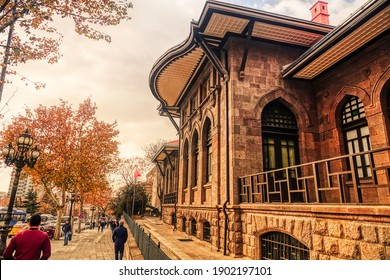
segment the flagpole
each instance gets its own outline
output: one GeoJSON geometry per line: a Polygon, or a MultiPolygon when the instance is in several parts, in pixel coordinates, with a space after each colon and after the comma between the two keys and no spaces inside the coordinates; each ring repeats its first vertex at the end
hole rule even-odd
{"type": "Polygon", "coordinates": [[[135,194],[135,188],[137,180],[137,176],[135,179],[135,181],[133,187],[133,194],[132,209],[132,218],[134,222],[134,210],[135,194]]]}
{"type": "Polygon", "coordinates": [[[135,196],[135,189],[137,182],[137,178],[141,176],[141,174],[138,169],[136,165],[136,167],[134,173],[134,180],[135,178],[133,189],[133,194],[132,211],[132,218],[134,221],[134,212],[135,196]]]}

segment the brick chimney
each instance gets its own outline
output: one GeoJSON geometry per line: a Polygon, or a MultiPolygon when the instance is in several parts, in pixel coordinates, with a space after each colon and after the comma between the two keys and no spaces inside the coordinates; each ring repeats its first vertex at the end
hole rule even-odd
{"type": "Polygon", "coordinates": [[[328,3],[324,1],[318,1],[310,8],[312,16],[311,22],[315,22],[329,25],[329,18],[328,9],[327,7],[328,3]]]}

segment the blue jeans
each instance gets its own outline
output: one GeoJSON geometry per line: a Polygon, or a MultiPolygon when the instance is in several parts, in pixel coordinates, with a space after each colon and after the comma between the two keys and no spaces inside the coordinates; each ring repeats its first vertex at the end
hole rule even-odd
{"type": "Polygon", "coordinates": [[[70,232],[68,231],[69,232],[65,232],[64,235],[64,245],[68,244],[69,236],[70,232]]]}

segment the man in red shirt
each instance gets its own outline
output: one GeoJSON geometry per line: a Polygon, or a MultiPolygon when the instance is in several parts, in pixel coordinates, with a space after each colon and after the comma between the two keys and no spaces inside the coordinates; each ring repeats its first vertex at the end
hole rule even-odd
{"type": "Polygon", "coordinates": [[[13,237],[8,245],[4,251],[3,255],[4,259],[13,260],[47,260],[51,255],[51,247],[50,240],[48,234],[38,229],[41,222],[41,218],[39,214],[36,214],[30,217],[30,228],[22,231],[17,234],[13,237]]]}

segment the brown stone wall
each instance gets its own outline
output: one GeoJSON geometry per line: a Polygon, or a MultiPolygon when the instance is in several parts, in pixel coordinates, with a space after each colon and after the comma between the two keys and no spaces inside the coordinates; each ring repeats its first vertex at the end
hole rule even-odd
{"type": "Polygon", "coordinates": [[[318,129],[321,141],[321,153],[323,158],[337,156],[344,153],[345,149],[342,137],[340,118],[341,108],[346,95],[351,95],[358,96],[364,103],[366,116],[369,128],[372,147],[374,149],[389,145],[389,133],[386,126],[388,118],[386,99],[384,95],[388,92],[381,92],[384,83],[390,80],[390,61],[389,48],[383,47],[389,44],[390,36],[389,34],[371,45],[364,50],[357,53],[342,63],[338,65],[313,82],[313,94],[318,98],[318,118],[320,122],[318,129]]]}
{"type": "Polygon", "coordinates": [[[262,160],[261,113],[264,107],[270,102],[277,99],[286,105],[295,114],[298,123],[300,152],[301,163],[319,159],[317,136],[315,128],[317,123],[317,117],[315,96],[310,94],[310,82],[284,80],[280,74],[282,67],[292,62],[303,53],[303,49],[262,42],[254,42],[250,45],[244,77],[240,78],[238,74],[242,59],[245,44],[238,39],[230,41],[229,45],[230,95],[231,100],[230,111],[231,116],[230,120],[231,134],[230,151],[232,158],[231,180],[233,180],[232,196],[236,205],[239,201],[236,190],[237,178],[243,175],[256,173],[262,171],[262,160]]]}
{"type": "Polygon", "coordinates": [[[350,260],[390,260],[390,224],[378,222],[361,222],[351,219],[316,218],[311,215],[306,216],[302,216],[302,213],[292,213],[289,215],[275,215],[256,213],[252,211],[242,214],[243,226],[243,254],[254,259],[260,259],[261,251],[260,238],[262,234],[271,231],[278,231],[283,232],[295,238],[309,248],[310,252],[310,259],[319,260],[345,259],[350,260]]]}

